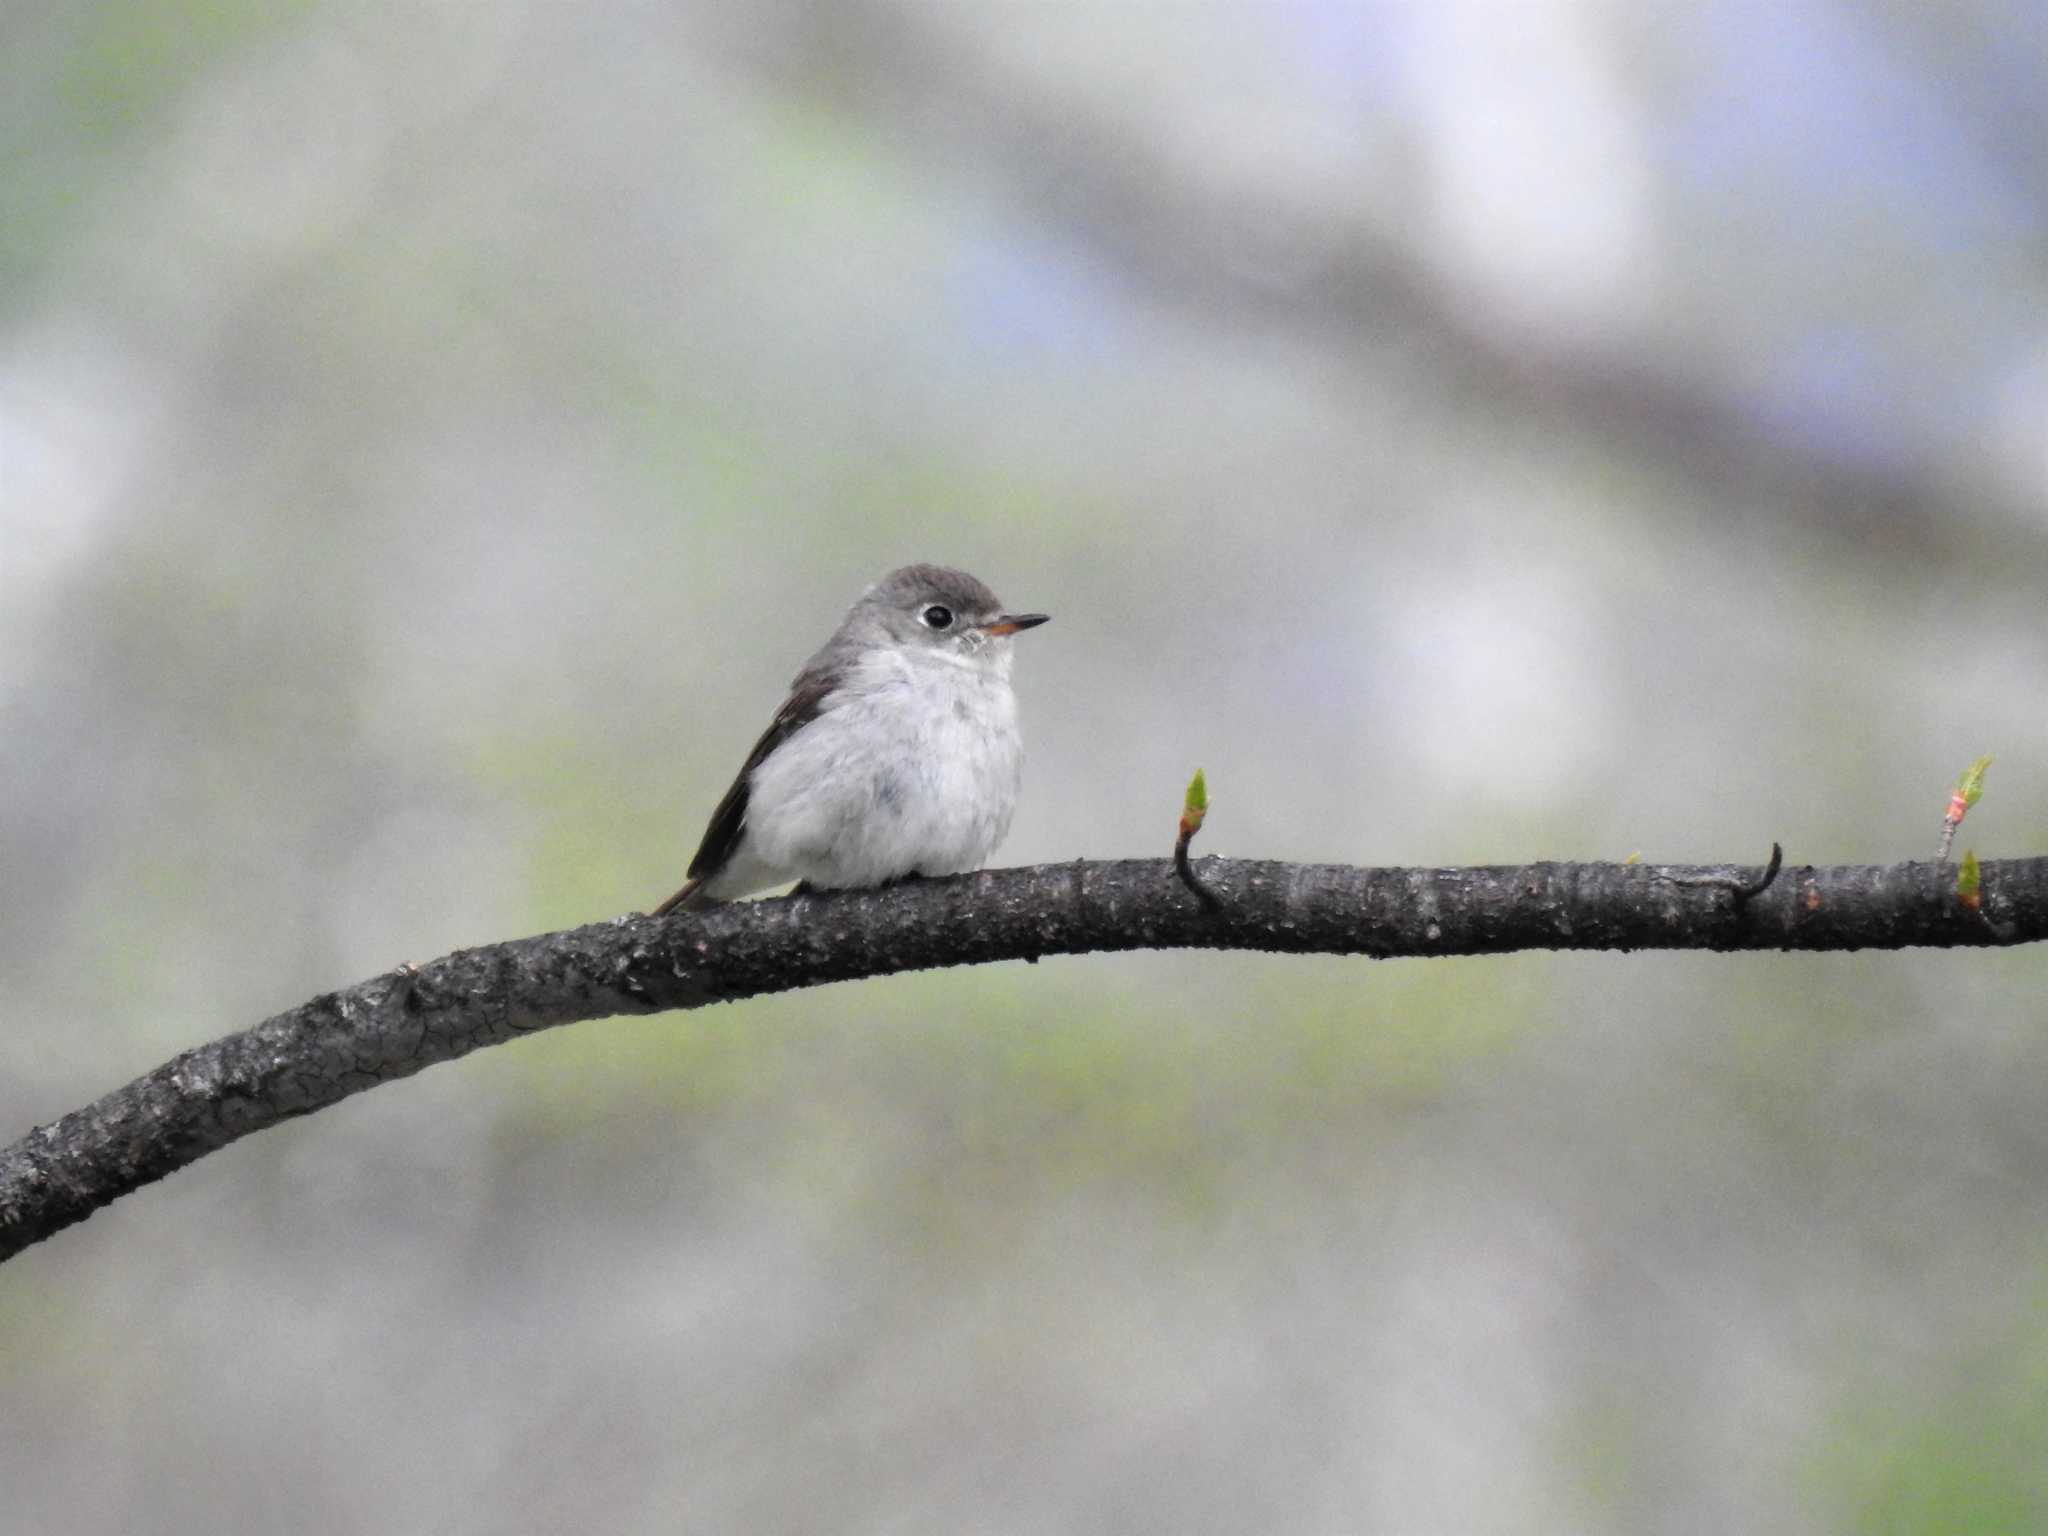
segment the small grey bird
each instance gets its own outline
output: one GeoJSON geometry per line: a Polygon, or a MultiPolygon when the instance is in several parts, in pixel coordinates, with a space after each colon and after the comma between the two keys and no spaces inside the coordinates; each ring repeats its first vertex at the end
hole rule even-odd
{"type": "Polygon", "coordinates": [[[785,701],[715,810],[684,884],[653,915],[725,901],[795,880],[817,888],[873,887],[901,878],[965,872],[979,867],[1008,832],[1020,786],[1022,746],[1011,683],[1012,635],[1047,622],[1048,614],[1008,614],[993,591],[965,572],[920,563],[893,571],[866,591],[828,642],[800,670],[785,701]]]}

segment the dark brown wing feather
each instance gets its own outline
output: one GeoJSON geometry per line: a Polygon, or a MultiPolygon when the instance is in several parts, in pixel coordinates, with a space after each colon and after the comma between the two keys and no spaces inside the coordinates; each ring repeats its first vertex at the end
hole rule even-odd
{"type": "Polygon", "coordinates": [[[686,885],[654,910],[652,915],[662,915],[679,907],[688,908],[703,904],[697,897],[699,884],[717,873],[730,858],[744,829],[751,774],[779,745],[818,716],[824,699],[836,685],[836,678],[808,671],[798,677],[791,693],[754,746],[735,779],[715,809],[699,847],[688,868],[686,885]]]}
{"type": "Polygon", "coordinates": [[[723,866],[734,850],[744,826],[751,774],[777,747],[817,716],[826,688],[818,685],[791,693],[751,751],[729,789],[714,810],[701,843],[686,872],[692,878],[708,876],[723,866]]]}

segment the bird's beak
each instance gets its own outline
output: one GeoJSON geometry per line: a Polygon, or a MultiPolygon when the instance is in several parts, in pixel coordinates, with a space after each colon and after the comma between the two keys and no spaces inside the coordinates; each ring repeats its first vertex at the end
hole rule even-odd
{"type": "Polygon", "coordinates": [[[990,636],[1008,636],[1049,622],[1050,615],[1037,614],[1010,615],[1006,614],[981,626],[982,630],[990,636]]]}

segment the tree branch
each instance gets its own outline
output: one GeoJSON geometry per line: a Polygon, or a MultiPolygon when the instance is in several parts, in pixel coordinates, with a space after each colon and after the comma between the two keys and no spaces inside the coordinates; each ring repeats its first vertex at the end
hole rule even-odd
{"type": "Polygon", "coordinates": [[[1140,283],[1144,294],[1219,323],[1262,325],[1353,361],[1406,354],[1405,378],[1425,369],[1452,391],[1676,465],[1724,506],[1767,505],[1776,519],[1798,514],[1829,534],[1929,544],[1961,527],[2033,527],[2040,498],[1977,482],[1962,491],[1931,441],[1891,442],[1881,463],[1854,443],[1816,441],[1816,433],[1772,430],[1757,403],[1687,376],[1662,357],[1561,348],[1506,335],[1393,238],[1371,228],[1338,200],[1265,198],[1198,173],[1175,145],[1147,135],[1134,117],[1077,89],[1049,89],[935,10],[891,0],[844,0],[835,5],[747,11],[730,44],[779,88],[807,99],[836,90],[835,106],[927,155],[942,144],[947,165],[975,155],[1001,179],[1004,197],[1067,229],[1140,283]]]}
{"type": "Polygon", "coordinates": [[[1831,950],[2009,945],[2048,939],[2048,858],[1984,862],[1978,911],[1955,899],[1955,867],[1935,863],[1791,869],[1752,896],[1762,872],[1709,867],[1545,863],[1522,867],[1402,870],[1213,859],[1198,861],[1219,908],[1208,912],[1165,860],[1082,862],[993,871],[872,891],[825,893],[728,906],[656,920],[636,917],[458,952],[423,966],[384,974],[193,1050],[0,1151],[0,1261],[244,1135],[421,1069],[543,1028],[605,1016],[686,1008],[843,980],[963,964],[1142,948],[1207,948],[1395,956],[1455,956],[1539,949],[1831,950]]]}

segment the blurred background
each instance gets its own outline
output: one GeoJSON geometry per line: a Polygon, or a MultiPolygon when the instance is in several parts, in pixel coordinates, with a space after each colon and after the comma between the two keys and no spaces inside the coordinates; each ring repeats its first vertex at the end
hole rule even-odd
{"type": "MultiPolygon", "coordinates": [[[[1987,856],[2048,852],[2048,21],[2034,5],[1446,3],[1191,5],[100,3],[0,14],[0,1136],[10,1139],[196,1044],[408,959],[645,909],[677,885],[710,810],[797,666],[874,576],[914,558],[960,564],[1055,623],[1018,644],[1030,769],[1004,863],[1166,853],[1188,772],[1209,771],[1208,853],[1385,864],[1596,858],[1872,863],[1932,855],[1953,777],[1977,753],[1999,756],[1960,842],[1987,856]]],[[[1614,955],[1391,963],[1197,954],[1068,959],[849,985],[688,1015],[588,1024],[489,1051],[235,1145],[0,1270],[0,1475],[10,1531],[2010,1531],[2048,1524],[2048,957],[2039,951],[1829,956],[1614,955]]]]}

